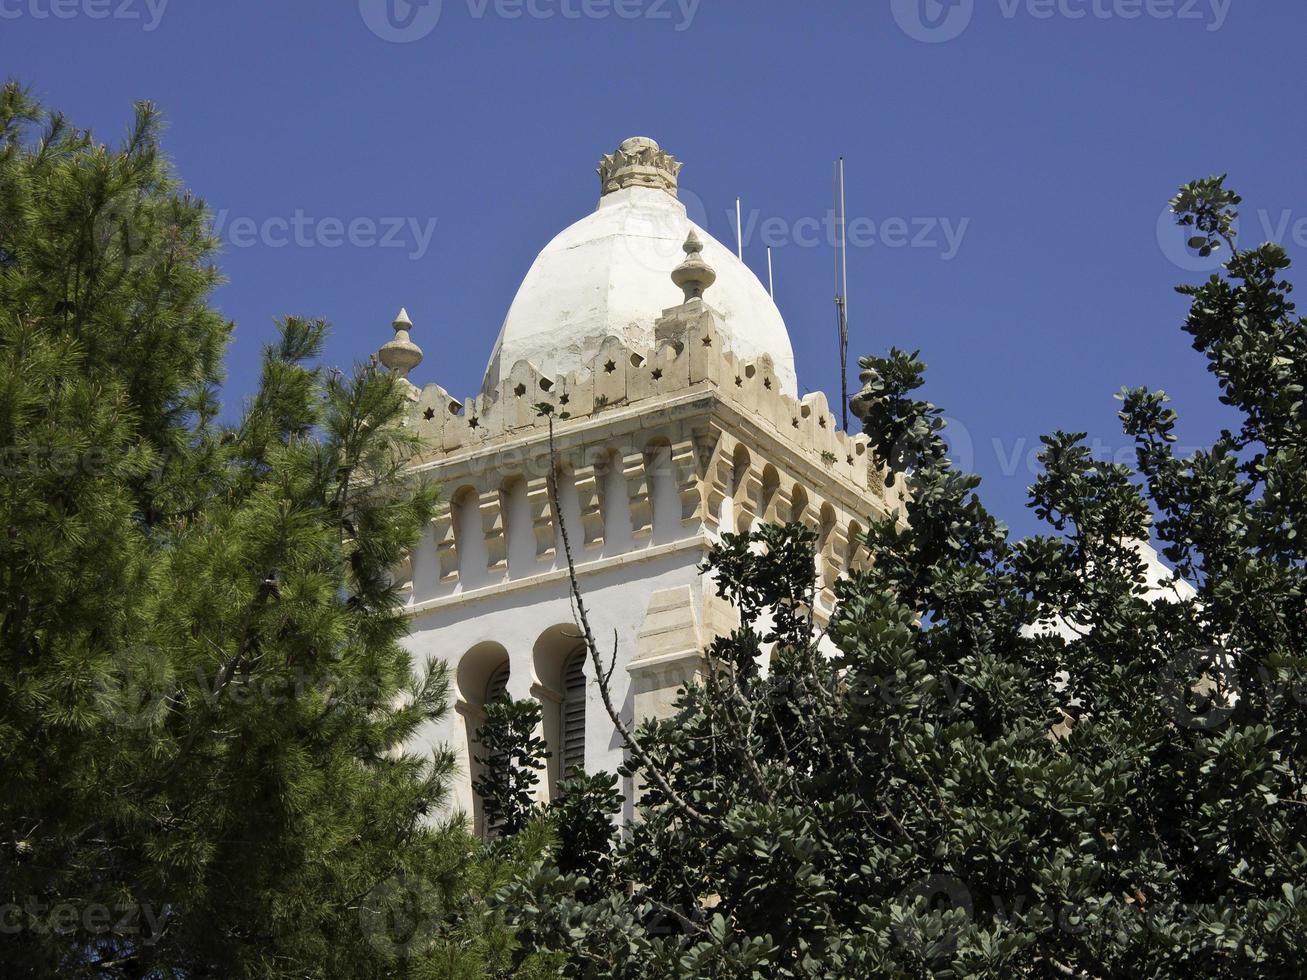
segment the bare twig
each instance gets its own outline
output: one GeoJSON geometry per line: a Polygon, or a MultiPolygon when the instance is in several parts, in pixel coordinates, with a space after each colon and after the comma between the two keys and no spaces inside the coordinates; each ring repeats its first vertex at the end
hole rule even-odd
{"type": "Polygon", "coordinates": [[[706,826],[712,823],[708,817],[685,800],[673,787],[631,729],[622,719],[613,702],[609,683],[617,654],[617,636],[615,631],[612,663],[606,671],[586,611],[576,572],[576,566],[559,500],[557,486],[557,463],[554,438],[554,417],[547,412],[550,465],[550,471],[547,482],[550,501],[563,543],[577,623],[594,667],[597,682],[605,709],[628,750],[632,753],[660,790],[678,811],[691,820],[706,826]]]}

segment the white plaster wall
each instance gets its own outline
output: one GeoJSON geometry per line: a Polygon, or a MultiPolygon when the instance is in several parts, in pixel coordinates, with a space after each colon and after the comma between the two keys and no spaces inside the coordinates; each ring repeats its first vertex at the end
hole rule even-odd
{"type": "MultiPolygon", "coordinates": [[[[561,579],[511,590],[489,589],[416,616],[407,645],[419,665],[435,658],[446,661],[455,675],[461,655],[479,643],[490,641],[500,644],[508,651],[511,668],[508,690],[511,698],[530,698],[534,677],[533,652],[538,637],[551,627],[573,622],[567,579],[561,579]]],[[[703,606],[698,565],[703,553],[697,536],[668,546],[640,551],[623,561],[605,561],[601,569],[582,576],[581,584],[590,618],[601,650],[608,655],[616,635],[618,660],[611,684],[614,701],[628,722],[632,712],[630,677],[627,671],[652,592],[690,584],[699,610],[703,606]]],[[[623,760],[622,742],[606,713],[593,677],[593,665],[587,662],[586,771],[616,770],[623,760]]],[[[418,751],[442,744],[454,749],[462,765],[452,804],[471,815],[472,795],[468,771],[470,760],[463,716],[452,710],[440,722],[426,727],[411,748],[418,751]]]]}

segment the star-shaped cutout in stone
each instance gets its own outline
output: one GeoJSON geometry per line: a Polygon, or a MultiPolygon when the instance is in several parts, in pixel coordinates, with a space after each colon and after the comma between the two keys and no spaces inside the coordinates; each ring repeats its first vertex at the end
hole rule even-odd
{"type": "Polygon", "coordinates": [[[612,359],[606,362],[604,369],[606,373],[611,373],[615,372],[616,368],[615,362],[612,359]]]}
{"type": "Polygon", "coordinates": [[[435,409],[428,407],[423,413],[423,418],[428,421],[433,420],[435,416],[435,409]]]}

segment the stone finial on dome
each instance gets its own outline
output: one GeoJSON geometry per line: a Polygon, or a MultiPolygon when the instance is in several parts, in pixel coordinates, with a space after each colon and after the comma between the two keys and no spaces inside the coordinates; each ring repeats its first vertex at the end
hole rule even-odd
{"type": "Polygon", "coordinates": [[[702,297],[704,291],[716,281],[716,272],[703,259],[701,255],[704,246],[692,228],[683,246],[687,258],[671,272],[672,281],[684,291],[684,299],[687,303],[693,299],[702,297]]]}
{"type": "Polygon", "coordinates": [[[395,332],[393,338],[380,348],[378,356],[382,364],[398,377],[405,379],[409,371],[418,366],[423,358],[423,351],[411,340],[409,331],[412,327],[412,323],[405,309],[401,309],[392,325],[395,332]]]}
{"type": "Polygon", "coordinates": [[[648,187],[663,190],[675,198],[677,194],[677,180],[683,165],[668,153],[662,150],[654,140],[644,137],[633,137],[624,140],[615,152],[602,158],[597,171],[601,180],[601,196],[630,187],[648,187]]]}

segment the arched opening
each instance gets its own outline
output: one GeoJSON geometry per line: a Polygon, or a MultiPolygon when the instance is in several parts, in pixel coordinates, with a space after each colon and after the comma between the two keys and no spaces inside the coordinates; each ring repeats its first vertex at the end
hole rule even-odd
{"type": "Polygon", "coordinates": [[[825,590],[832,588],[838,573],[838,564],[832,552],[832,537],[837,524],[837,516],[832,504],[824,503],[820,511],[816,562],[819,588],[825,590]]]}
{"type": "Polygon", "coordinates": [[[865,533],[858,521],[851,521],[848,528],[848,542],[843,564],[846,572],[851,573],[864,567],[865,543],[864,537],[865,533]]]}
{"type": "MultiPolygon", "coordinates": [[[[780,478],[777,469],[769,464],[763,469],[758,515],[758,519],[765,522],[780,489],[780,478]]],[[[789,515],[779,514],[778,516],[782,521],[789,515]]]]}
{"type": "Polygon", "coordinates": [[[566,779],[585,764],[586,706],[587,687],[585,674],[586,650],[583,645],[577,647],[569,656],[564,665],[562,674],[563,698],[560,709],[559,749],[561,778],[566,779]]]}
{"type": "Polygon", "coordinates": [[[796,483],[792,491],[790,514],[786,517],[788,521],[802,523],[806,521],[808,516],[809,495],[803,487],[796,483]]]}
{"type": "Polygon", "coordinates": [[[482,705],[506,699],[510,668],[508,662],[504,662],[501,666],[494,670],[487,680],[482,705]]]}
{"type": "Polygon", "coordinates": [[[553,520],[555,540],[555,567],[566,567],[566,552],[563,540],[564,525],[574,557],[579,560],[587,544],[587,528],[583,522],[574,471],[569,466],[561,465],[553,472],[553,477],[561,519],[553,520]]]}
{"type": "Polygon", "coordinates": [[[837,524],[837,516],[834,508],[830,503],[826,503],[821,506],[820,517],[818,547],[820,552],[824,553],[831,545],[831,536],[837,524]]]}
{"type": "Polygon", "coordinates": [[[747,533],[752,522],[750,502],[747,498],[749,474],[751,463],[751,457],[745,445],[738,445],[733,456],[732,481],[730,494],[731,504],[731,524],[737,533],[747,533]]]}
{"type": "Polygon", "coordinates": [[[630,550],[633,540],[630,509],[630,500],[621,453],[610,451],[601,456],[595,463],[601,489],[601,510],[604,523],[605,555],[621,554],[630,550]]]}
{"type": "Polygon", "coordinates": [[[671,443],[664,436],[649,441],[644,450],[644,458],[653,529],[653,544],[666,543],[676,539],[680,528],[680,505],[673,468],[671,443]]]}
{"type": "Polygon", "coordinates": [[[558,783],[577,766],[584,764],[586,680],[585,676],[586,652],[575,625],[569,623],[556,625],[544,631],[533,646],[533,665],[535,681],[532,692],[541,703],[543,734],[548,750],[547,778],[548,798],[556,799],[558,783]]]}
{"type": "Polygon", "coordinates": [[[508,569],[510,578],[524,577],[533,573],[536,562],[536,542],[525,480],[520,476],[510,476],[504,481],[500,491],[502,512],[504,517],[508,569]]]}
{"type": "Polygon", "coordinates": [[[482,754],[477,733],[486,720],[485,705],[495,700],[507,697],[511,667],[508,653],[503,646],[492,641],[485,641],[469,649],[458,662],[455,681],[458,697],[457,708],[463,719],[465,731],[466,763],[469,797],[472,801],[472,821],[475,832],[485,834],[484,815],[480,797],[471,789],[482,774],[483,766],[476,758],[482,754]]]}
{"type": "Polygon", "coordinates": [[[464,592],[488,583],[488,553],[481,524],[480,503],[477,490],[471,486],[465,486],[458,489],[451,498],[451,510],[458,561],[459,579],[464,592]]]}

